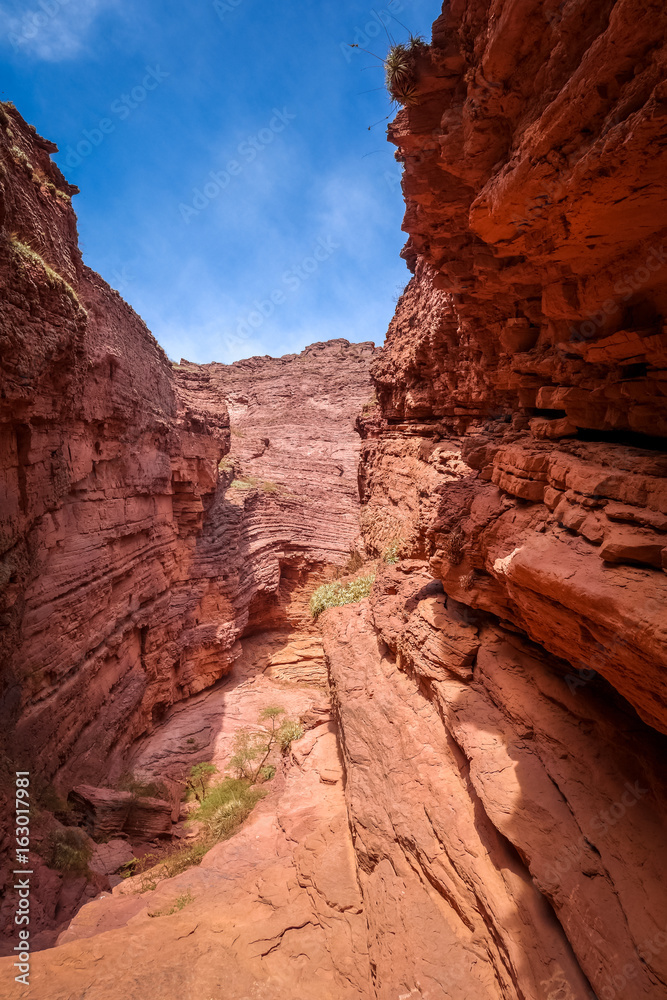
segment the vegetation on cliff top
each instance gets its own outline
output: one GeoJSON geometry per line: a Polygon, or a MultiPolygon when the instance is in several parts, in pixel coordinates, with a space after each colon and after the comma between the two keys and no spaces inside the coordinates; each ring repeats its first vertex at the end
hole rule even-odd
{"type": "Polygon", "coordinates": [[[417,56],[426,50],[427,46],[422,38],[411,35],[409,42],[392,45],[384,61],[386,85],[389,93],[393,100],[405,106],[416,105],[418,98],[416,87],[416,66],[417,56]]]}

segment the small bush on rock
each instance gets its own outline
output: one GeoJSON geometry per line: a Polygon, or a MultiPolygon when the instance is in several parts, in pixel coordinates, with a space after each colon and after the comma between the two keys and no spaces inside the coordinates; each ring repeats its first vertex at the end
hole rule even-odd
{"type": "Polygon", "coordinates": [[[410,42],[393,45],[390,49],[384,62],[386,85],[392,100],[407,107],[416,104],[418,100],[416,85],[416,56],[427,48],[422,37],[410,36],[410,42]]]}
{"type": "Polygon", "coordinates": [[[369,596],[376,574],[369,574],[358,578],[346,584],[336,581],[322,585],[313,592],[309,604],[310,612],[313,618],[317,619],[321,613],[330,608],[350,603],[355,603],[369,596]]]}
{"type": "Polygon", "coordinates": [[[394,539],[387,545],[382,554],[383,561],[388,564],[395,564],[399,562],[402,543],[400,539],[394,539]]]}
{"type": "Polygon", "coordinates": [[[51,835],[50,852],[48,860],[49,867],[65,873],[82,875],[88,873],[88,867],[92,854],[92,849],[83,832],[74,828],[56,829],[51,835]]]}
{"type": "Polygon", "coordinates": [[[211,763],[202,762],[192,766],[186,781],[187,786],[191,789],[197,799],[200,803],[204,800],[209,782],[213,774],[217,773],[217,768],[211,763]]]}
{"type": "Polygon", "coordinates": [[[444,545],[444,550],[447,558],[451,565],[456,566],[460,564],[463,560],[465,551],[464,546],[465,537],[461,528],[458,525],[450,534],[447,538],[444,545]]]}
{"type": "Polygon", "coordinates": [[[278,747],[284,754],[288,751],[292,742],[301,738],[305,733],[300,721],[287,718],[280,721],[285,712],[284,708],[277,706],[268,706],[261,711],[259,718],[259,724],[267,724],[264,729],[252,730],[244,727],[236,732],[234,743],[234,752],[229,765],[236,770],[239,779],[245,779],[254,784],[260,779],[269,780],[275,773],[275,767],[269,764],[269,759],[273,751],[278,747]],[[271,767],[273,772],[267,778],[267,773],[271,767]]]}

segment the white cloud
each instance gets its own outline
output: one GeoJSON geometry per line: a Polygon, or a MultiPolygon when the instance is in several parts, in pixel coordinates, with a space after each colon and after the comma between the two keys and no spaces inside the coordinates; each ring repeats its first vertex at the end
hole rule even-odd
{"type": "Polygon", "coordinates": [[[22,0],[10,0],[0,6],[0,15],[4,24],[3,41],[18,53],[47,61],[56,62],[77,56],[85,46],[92,26],[101,12],[117,5],[118,0],[33,0],[28,9],[22,0]]]}

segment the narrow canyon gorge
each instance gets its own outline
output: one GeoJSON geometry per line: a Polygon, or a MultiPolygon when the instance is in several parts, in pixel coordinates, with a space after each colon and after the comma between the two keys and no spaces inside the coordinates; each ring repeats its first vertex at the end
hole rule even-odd
{"type": "Polygon", "coordinates": [[[256,357],[230,364],[172,363],[132,308],[82,261],[70,185],[50,157],[56,149],[6,103],[0,114],[0,996],[63,1000],[563,1000],[664,1000],[667,994],[667,127],[667,8],[656,0],[446,0],[429,44],[412,39],[392,80],[403,101],[387,132],[403,170],[405,261],[411,274],[382,348],[338,338],[280,358],[256,357]],[[270,719],[273,705],[295,726],[242,823],[180,870],[168,866],[173,850],[194,850],[199,833],[190,775],[207,764],[222,777],[238,766],[239,735],[270,719]],[[30,987],[16,981],[16,772],[30,772],[30,987]],[[78,869],[53,862],[55,844],[83,843],[88,864],[78,869]],[[368,595],[314,613],[313,594],[351,592],[368,595]]]}

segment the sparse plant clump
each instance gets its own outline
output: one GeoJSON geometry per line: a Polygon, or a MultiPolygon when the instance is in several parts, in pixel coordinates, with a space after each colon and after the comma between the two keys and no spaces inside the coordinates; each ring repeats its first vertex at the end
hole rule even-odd
{"type": "Polygon", "coordinates": [[[416,66],[417,56],[426,49],[426,44],[421,37],[411,36],[409,42],[396,44],[391,47],[384,62],[386,86],[392,99],[403,106],[413,106],[419,101],[416,86],[416,66]]]}
{"type": "Polygon", "coordinates": [[[346,584],[336,581],[324,584],[317,588],[312,595],[309,604],[310,612],[313,618],[317,619],[322,612],[330,608],[350,603],[355,603],[369,596],[375,577],[374,573],[359,577],[346,584]]]}
{"type": "Polygon", "coordinates": [[[92,854],[92,849],[83,832],[75,828],[56,829],[51,836],[50,849],[48,860],[49,867],[61,872],[71,874],[86,874],[92,854]]]}
{"type": "Polygon", "coordinates": [[[272,493],[278,491],[278,484],[272,481],[266,480],[261,480],[257,477],[253,476],[243,476],[235,479],[231,482],[230,487],[237,490],[244,490],[261,489],[265,492],[272,493]]]}
{"type": "Polygon", "coordinates": [[[447,558],[452,566],[457,566],[463,561],[465,550],[464,546],[465,538],[461,528],[458,525],[449,535],[446,540],[444,546],[444,550],[447,558]]]}
{"type": "Polygon", "coordinates": [[[192,815],[191,820],[203,823],[207,837],[211,842],[218,842],[231,836],[241,825],[255,806],[266,794],[264,790],[253,786],[248,780],[229,778],[209,790],[198,810],[192,815]]]}
{"type": "Polygon", "coordinates": [[[234,462],[232,458],[227,455],[220,460],[218,464],[218,470],[221,472],[228,472],[234,470],[234,462]]]}
{"type": "Polygon", "coordinates": [[[75,306],[85,312],[76,293],[69,283],[50,267],[37,252],[30,247],[19,240],[16,234],[13,234],[10,239],[13,248],[16,254],[23,260],[37,265],[45,272],[49,286],[55,289],[59,289],[65,292],[71,300],[75,306]]]}
{"type": "Polygon", "coordinates": [[[383,551],[382,556],[383,561],[388,564],[394,564],[398,563],[401,557],[402,542],[401,539],[393,539],[386,547],[383,551]]]}
{"type": "Polygon", "coordinates": [[[459,579],[459,583],[462,589],[467,592],[473,589],[475,585],[475,575],[474,571],[471,571],[466,574],[462,575],[459,579]]]}
{"type": "Polygon", "coordinates": [[[283,753],[288,753],[292,743],[302,738],[304,734],[304,727],[298,720],[286,720],[278,730],[277,741],[280,748],[283,753]]]}
{"type": "Polygon", "coordinates": [[[147,916],[154,918],[162,916],[168,916],[180,911],[190,903],[194,902],[194,898],[189,891],[182,894],[176,899],[171,907],[166,907],[161,910],[153,912],[149,912],[147,916]]]}
{"type": "Polygon", "coordinates": [[[15,145],[10,148],[10,152],[14,160],[18,163],[31,175],[34,173],[34,168],[28,157],[21,148],[15,145]]]}
{"type": "Polygon", "coordinates": [[[194,794],[197,800],[202,803],[207,793],[209,783],[213,775],[217,772],[217,768],[211,763],[205,762],[201,762],[193,765],[186,780],[186,785],[194,794]]]}
{"type": "Polygon", "coordinates": [[[136,858],[120,869],[119,874],[124,878],[128,878],[138,875],[142,876],[137,892],[141,893],[155,889],[159,881],[176,876],[199,864],[210,848],[215,845],[209,841],[180,848],[159,860],[156,854],[146,854],[141,859],[136,858]]]}

